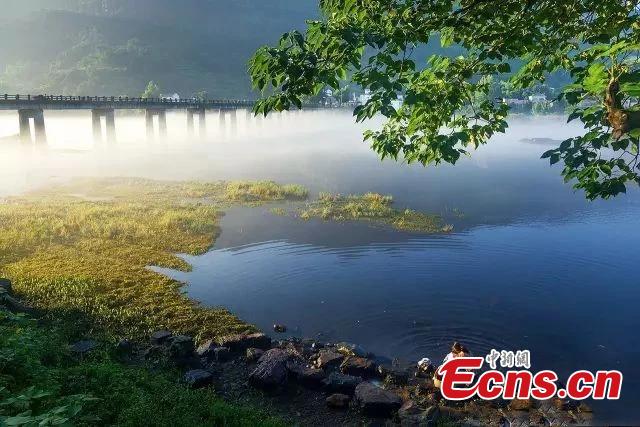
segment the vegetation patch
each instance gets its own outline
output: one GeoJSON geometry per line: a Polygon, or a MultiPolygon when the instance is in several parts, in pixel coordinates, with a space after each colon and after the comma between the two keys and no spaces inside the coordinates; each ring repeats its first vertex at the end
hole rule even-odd
{"type": "Polygon", "coordinates": [[[283,426],[281,422],[254,408],[236,406],[224,402],[208,390],[191,390],[177,382],[177,372],[169,371],[150,372],[143,367],[125,365],[116,361],[116,356],[107,350],[97,351],[80,360],[69,353],[64,330],[53,324],[44,325],[21,315],[11,314],[0,307],[0,425],[15,426],[60,425],[85,425],[162,426],[175,425],[178,419],[180,425],[189,426],[211,425],[220,426],[283,426]]]}
{"type": "Polygon", "coordinates": [[[205,308],[187,298],[182,291],[182,283],[151,271],[146,267],[153,265],[186,271],[191,267],[175,253],[201,254],[211,247],[219,230],[218,223],[222,208],[247,201],[253,204],[302,197],[307,191],[297,186],[283,186],[270,182],[228,183],[166,182],[136,179],[85,179],[8,200],[0,205],[0,272],[13,280],[16,294],[29,303],[58,317],[71,318],[79,331],[82,325],[115,337],[143,337],[153,330],[163,328],[194,336],[197,340],[254,330],[253,326],[246,324],[223,308],[205,308]]]}
{"type": "Polygon", "coordinates": [[[373,193],[368,193],[361,195],[351,195],[345,196],[325,193],[321,193],[318,200],[312,202],[300,211],[299,217],[303,219],[320,218],[326,220],[346,221],[355,220],[364,220],[389,225],[400,230],[431,233],[438,232],[448,232],[452,230],[453,226],[443,224],[440,216],[427,214],[408,209],[398,210],[392,207],[393,201],[392,197],[373,193]]]}

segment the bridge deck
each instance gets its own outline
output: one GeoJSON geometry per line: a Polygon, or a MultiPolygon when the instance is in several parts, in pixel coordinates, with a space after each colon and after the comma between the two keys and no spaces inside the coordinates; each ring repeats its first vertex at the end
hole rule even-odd
{"type": "Polygon", "coordinates": [[[41,95],[6,95],[0,95],[0,110],[40,109],[47,110],[105,109],[185,109],[189,108],[198,109],[244,109],[253,107],[255,101],[245,100],[207,100],[187,99],[175,100],[167,98],[142,98],[120,97],[59,96],[41,95]]]}

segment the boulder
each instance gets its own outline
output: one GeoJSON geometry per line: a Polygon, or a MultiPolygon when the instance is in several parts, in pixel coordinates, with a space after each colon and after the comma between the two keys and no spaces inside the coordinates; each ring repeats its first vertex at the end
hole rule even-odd
{"type": "Polygon", "coordinates": [[[319,351],[318,356],[316,360],[316,368],[326,369],[339,366],[344,359],[343,355],[331,349],[324,349],[319,351]]]}
{"type": "Polygon", "coordinates": [[[169,360],[179,366],[186,366],[194,364],[196,362],[195,358],[193,337],[182,335],[169,337],[165,342],[168,346],[168,354],[169,360]]]}
{"type": "Polygon", "coordinates": [[[411,377],[413,377],[415,370],[415,364],[407,361],[403,361],[398,359],[394,359],[391,364],[379,365],[377,369],[379,373],[385,381],[385,383],[401,386],[406,385],[411,377]]]}
{"type": "Polygon", "coordinates": [[[354,344],[343,342],[341,342],[335,345],[337,352],[338,352],[346,356],[352,356],[365,358],[368,357],[372,357],[372,355],[360,347],[354,344]]]}
{"type": "Polygon", "coordinates": [[[98,342],[91,340],[84,340],[71,344],[69,347],[69,351],[75,354],[84,355],[89,353],[94,350],[98,347],[98,342]]]}
{"type": "Polygon", "coordinates": [[[227,347],[221,347],[219,346],[211,340],[209,340],[199,346],[196,351],[197,355],[208,362],[225,362],[231,360],[231,350],[227,347]]]}
{"type": "Polygon", "coordinates": [[[144,359],[147,360],[157,360],[162,359],[163,356],[165,352],[165,348],[161,346],[155,345],[153,345],[145,350],[143,354],[144,359]]]}
{"type": "Polygon", "coordinates": [[[0,290],[3,289],[8,293],[12,293],[12,282],[8,279],[4,278],[0,278],[0,290]]]}
{"type": "Polygon", "coordinates": [[[129,340],[127,339],[121,339],[116,345],[116,353],[120,356],[130,356],[134,349],[133,343],[129,340]]]}
{"type": "Polygon", "coordinates": [[[220,362],[218,363],[223,363],[228,361],[231,360],[231,352],[229,348],[225,347],[219,347],[215,349],[214,348],[214,353],[215,361],[220,362]]]}
{"type": "Polygon", "coordinates": [[[358,405],[365,414],[375,416],[392,416],[402,405],[402,399],[397,394],[383,389],[369,382],[363,382],[356,387],[355,392],[355,399],[358,405]]]}
{"type": "Polygon", "coordinates": [[[255,333],[251,334],[242,334],[225,336],[217,340],[219,346],[228,348],[233,352],[243,352],[250,348],[257,348],[267,350],[271,347],[271,338],[262,333],[255,333]]]}
{"type": "Polygon", "coordinates": [[[326,378],[322,382],[328,392],[345,394],[352,395],[355,391],[356,387],[363,381],[362,378],[343,374],[337,372],[333,372],[326,378]]]}
{"type": "Polygon", "coordinates": [[[285,325],[279,324],[274,324],[273,328],[275,332],[280,333],[284,333],[287,331],[287,327],[285,325]]]}
{"type": "Polygon", "coordinates": [[[247,362],[251,363],[255,362],[261,358],[264,353],[264,350],[255,348],[248,348],[246,351],[246,358],[247,362]]]}
{"type": "Polygon", "coordinates": [[[365,377],[370,377],[375,376],[377,372],[375,364],[370,360],[365,358],[357,357],[347,357],[343,362],[340,367],[341,372],[348,375],[358,376],[365,377]]]}
{"type": "Polygon", "coordinates": [[[272,349],[265,352],[259,360],[255,369],[250,373],[249,378],[250,383],[257,387],[266,388],[276,388],[284,385],[288,378],[287,362],[290,356],[284,351],[280,349],[272,349]]]}
{"type": "Polygon", "coordinates": [[[169,350],[171,355],[181,356],[182,355],[186,356],[190,356],[194,353],[195,349],[193,338],[189,336],[183,335],[179,335],[177,336],[173,336],[167,339],[169,350]]]}
{"type": "Polygon", "coordinates": [[[322,382],[325,376],[323,370],[310,367],[299,361],[287,361],[287,367],[290,377],[294,379],[302,385],[310,387],[318,387],[322,385],[322,382]]]}
{"type": "Polygon", "coordinates": [[[326,405],[331,408],[340,409],[347,409],[351,400],[351,397],[344,394],[336,393],[331,395],[326,398],[326,405]]]}
{"type": "Polygon", "coordinates": [[[213,340],[209,340],[199,345],[196,352],[199,357],[208,360],[206,361],[211,361],[215,360],[215,349],[219,347],[213,340]]]}
{"type": "Polygon", "coordinates": [[[195,370],[190,370],[184,375],[183,380],[188,386],[195,389],[200,388],[206,387],[212,384],[213,380],[213,376],[210,372],[200,369],[195,370]]]}
{"type": "Polygon", "coordinates": [[[287,352],[291,357],[300,358],[304,358],[305,352],[302,344],[294,341],[283,341],[278,343],[278,348],[279,348],[287,352]]]}
{"type": "Polygon", "coordinates": [[[151,339],[151,343],[155,345],[161,345],[165,343],[172,335],[171,331],[165,330],[160,330],[151,334],[150,339],[151,339]]]}

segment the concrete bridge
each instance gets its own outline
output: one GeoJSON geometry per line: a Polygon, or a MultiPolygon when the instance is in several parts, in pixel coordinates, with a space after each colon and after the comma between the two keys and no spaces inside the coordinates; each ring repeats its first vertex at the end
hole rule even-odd
{"type": "Polygon", "coordinates": [[[187,99],[176,100],[168,98],[148,98],[80,96],[20,95],[0,95],[0,110],[14,110],[18,111],[20,127],[20,136],[23,142],[29,143],[33,140],[38,144],[46,144],[46,132],[44,116],[44,110],[91,110],[94,137],[96,141],[102,140],[102,117],[105,117],[106,136],[109,141],[115,141],[115,110],[144,110],[148,138],[153,138],[155,134],[154,117],[158,122],[158,133],[162,136],[166,136],[167,131],[166,110],[186,110],[187,128],[190,134],[194,133],[194,116],[198,116],[199,134],[203,137],[206,130],[205,111],[210,110],[218,110],[220,114],[220,119],[224,121],[229,113],[232,126],[236,124],[236,115],[238,110],[245,110],[248,115],[255,101],[239,100],[209,100],[187,99]],[[32,138],[30,121],[32,118],[34,123],[35,138],[32,138]]]}

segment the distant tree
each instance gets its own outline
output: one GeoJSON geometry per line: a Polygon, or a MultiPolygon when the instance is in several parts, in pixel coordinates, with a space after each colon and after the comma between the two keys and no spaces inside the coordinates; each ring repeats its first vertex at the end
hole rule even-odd
{"type": "Polygon", "coordinates": [[[194,93],[194,98],[200,101],[205,101],[207,98],[208,92],[205,90],[201,90],[194,93]]]}
{"type": "Polygon", "coordinates": [[[153,81],[149,81],[144,92],[142,93],[141,97],[144,98],[154,98],[159,96],[160,92],[159,86],[153,81]]]}
{"type": "Polygon", "coordinates": [[[428,0],[319,0],[324,19],[310,22],[305,34],[295,31],[284,35],[277,46],[260,48],[250,62],[250,73],[255,87],[267,95],[254,108],[258,114],[300,106],[303,99],[316,95],[326,86],[337,89],[346,76],[373,95],[367,103],[354,109],[358,122],[382,113],[388,120],[381,130],[365,132],[365,137],[382,158],[403,156],[407,161],[425,164],[453,163],[507,128],[508,105],[490,100],[493,78],[511,73],[511,63],[518,59],[525,64],[509,78],[510,90],[522,90],[544,82],[549,73],[565,71],[572,80],[559,95],[571,108],[569,120],[580,119],[588,131],[584,135],[565,140],[559,147],[543,154],[553,164],[564,161],[563,175],[590,198],[607,198],[625,191],[628,182],[639,183],[640,93],[640,20],[637,0],[428,0]],[[444,49],[465,48],[465,56],[432,55],[424,62],[416,62],[414,53],[429,42],[438,38],[444,49]],[[391,103],[404,95],[404,103],[397,109],[391,103]]]}

